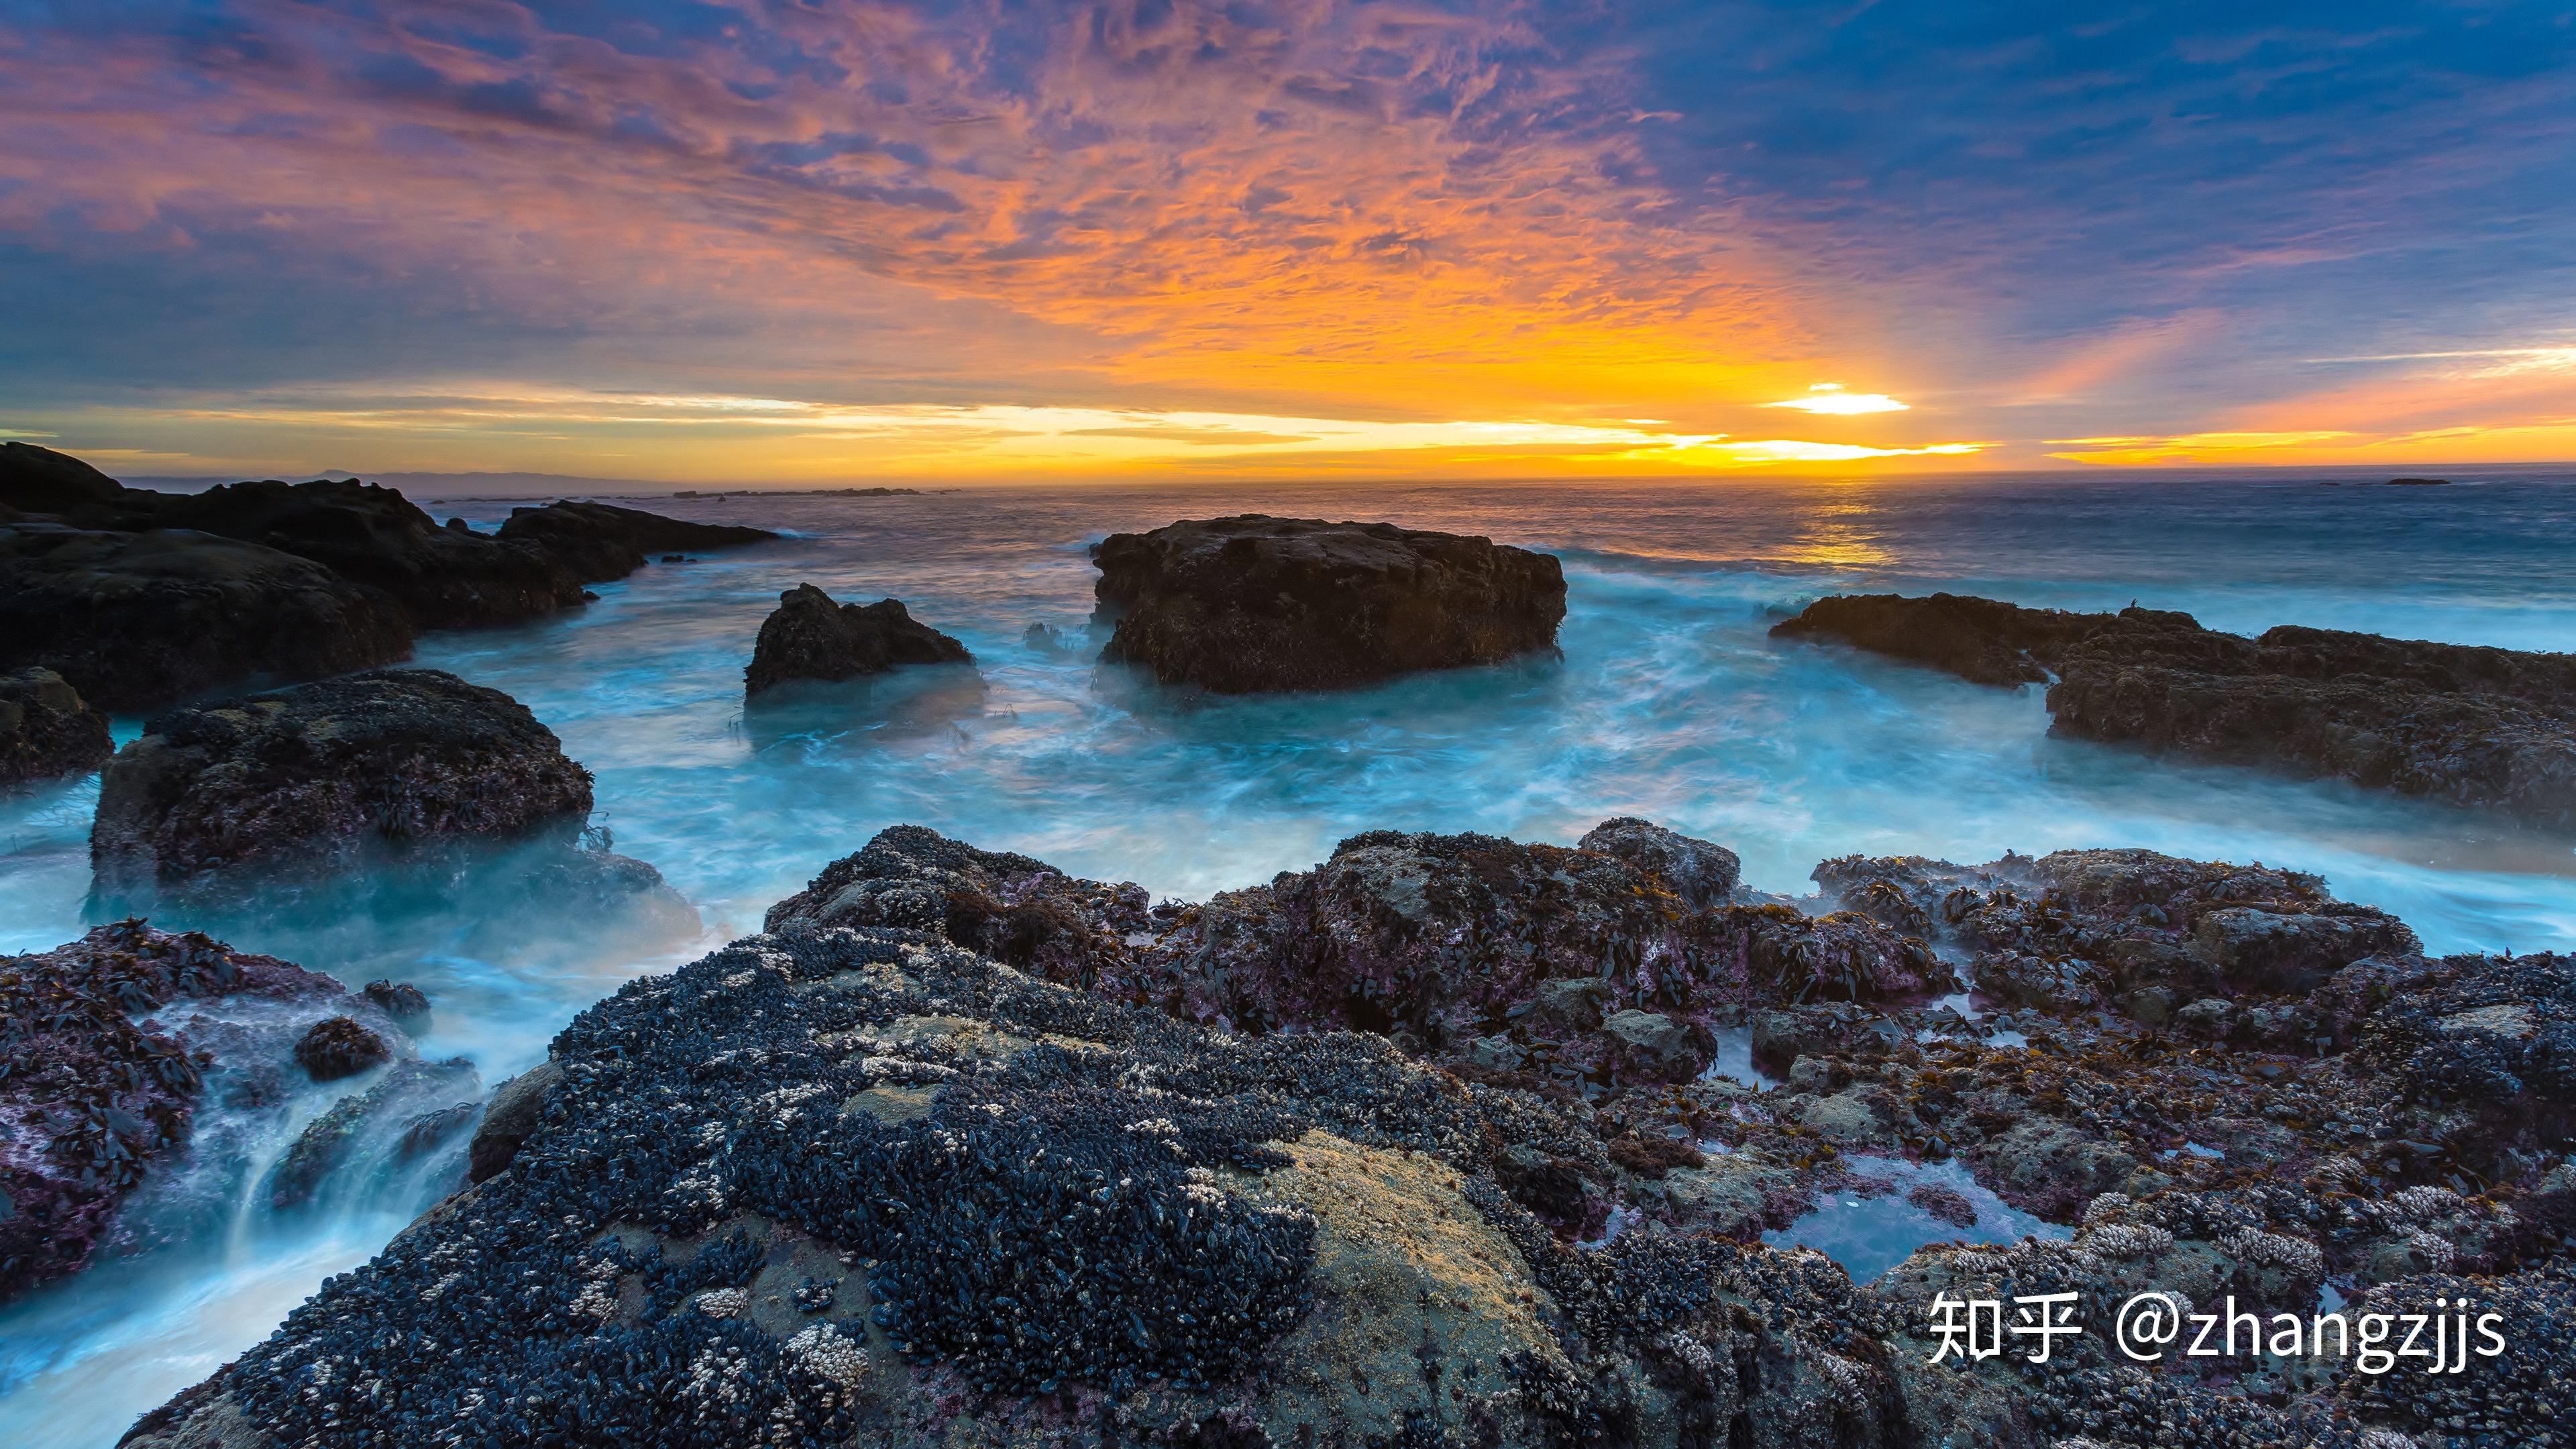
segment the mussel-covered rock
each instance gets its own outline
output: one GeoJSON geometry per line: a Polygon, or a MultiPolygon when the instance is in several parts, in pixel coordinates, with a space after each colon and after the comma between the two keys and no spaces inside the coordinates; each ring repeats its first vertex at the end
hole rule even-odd
{"type": "Polygon", "coordinates": [[[912,619],[900,600],[886,599],[870,605],[839,605],[817,586],[803,584],[781,594],[781,605],[763,622],[745,676],[746,694],[756,695],[792,680],[837,681],[879,673],[906,664],[971,664],[973,656],[955,639],[912,619]]]}
{"type": "Polygon", "coordinates": [[[0,675],[0,785],[79,774],[96,768],[115,752],[106,716],[89,706],[60,674],[39,666],[0,675]]]}
{"type": "Polygon", "coordinates": [[[45,953],[0,958],[0,1208],[0,1298],[84,1265],[107,1234],[126,1196],[189,1138],[208,1070],[216,1062],[203,1046],[151,1015],[178,1002],[208,1002],[240,997],[322,1009],[349,999],[335,981],[272,957],[239,953],[198,933],[174,935],[129,921],[94,929],[80,940],[45,953]]]}
{"type": "Polygon", "coordinates": [[[90,847],[100,886],[110,891],[189,887],[250,867],[341,870],[378,852],[458,839],[496,840],[578,832],[592,801],[590,773],[564,755],[557,737],[508,695],[432,670],[381,669],[156,717],[106,768],[90,847]]]}
{"type": "Polygon", "coordinates": [[[366,1026],[346,1016],[335,1016],[316,1023],[296,1043],[293,1055],[315,1081],[329,1081],[356,1074],[389,1060],[393,1052],[384,1039],[366,1026]]]}
{"type": "MultiPolygon", "coordinates": [[[[135,1442],[174,1447],[215,1436],[356,1446],[424,1422],[463,1439],[535,1442],[1061,1443],[1067,1430],[1129,1444],[1836,1445],[2305,1444],[2568,1443],[2555,1409],[2576,1213],[2571,1101],[2576,958],[2420,955],[2403,926],[2295,871],[2105,850],[1959,866],[1910,856],[1826,861],[1816,901],[1689,903],[1670,864],[1478,837],[1362,835],[1314,872],[1188,907],[902,826],[834,865],[754,936],[589,1010],[489,1107],[473,1148],[477,1180],[223,1372],[143,1422],[135,1442]],[[2132,1293],[2312,1322],[2332,1288],[2352,1315],[2468,1300],[2544,1357],[2475,1361],[2464,1375],[2377,1375],[2331,1353],[2229,1367],[2116,1356],[2106,1326],[2132,1293]],[[1934,1299],[2063,1291],[2087,1330],[2038,1367],[2015,1357],[1936,1362],[1934,1299]],[[1935,950],[2020,982],[2047,965],[2086,995],[1997,1017],[1924,1002],[1935,950]],[[1792,1056],[1778,1086],[1694,1069],[1747,1021],[1756,1057],[1792,1056]],[[1861,1222],[1875,1283],[1763,1235],[1841,1245],[1861,1222]],[[1257,1000],[1288,1009],[1230,1030],[1186,1019],[1257,1000]],[[2202,989],[2220,1010],[2209,1034],[2178,1029],[2202,989]],[[1019,942],[1027,972],[979,954],[1019,942]]],[[[348,1134],[309,1132],[316,1161],[348,1134]]]]}
{"type": "Polygon", "coordinates": [[[1163,682],[1196,684],[1222,694],[1341,688],[1417,671],[1486,664],[1553,647],[1565,605],[1565,584],[1556,558],[1473,537],[1373,524],[1242,516],[1175,523],[1146,533],[1113,534],[1094,547],[1100,613],[1116,627],[1100,658],[1145,665],[1163,682]]]}

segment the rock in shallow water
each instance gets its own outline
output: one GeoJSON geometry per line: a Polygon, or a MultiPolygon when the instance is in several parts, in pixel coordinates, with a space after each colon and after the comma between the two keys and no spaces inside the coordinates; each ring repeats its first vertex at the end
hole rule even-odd
{"type": "Polygon", "coordinates": [[[328,1006],[350,1000],[338,983],[275,958],[237,952],[196,932],[176,936],[129,921],[97,928],[78,941],[46,953],[0,958],[0,1206],[0,1298],[85,1265],[127,1194],[188,1140],[211,1058],[148,1014],[175,1002],[254,997],[285,1003],[328,1006]]]}
{"type": "Polygon", "coordinates": [[[1566,589],[1557,559],[1480,538],[1370,524],[1246,516],[1176,523],[1146,533],[1111,535],[1094,548],[1100,611],[1117,622],[1101,659],[1145,664],[1162,682],[1195,684],[1223,694],[1344,688],[1415,671],[1494,663],[1516,655],[1553,648],[1566,589]]]}
{"type": "Polygon", "coordinates": [[[905,664],[971,664],[973,656],[956,640],[911,618],[901,601],[888,598],[871,605],[839,605],[817,586],[802,584],[781,594],[780,605],[762,624],[745,677],[746,695],[756,695],[793,680],[836,681],[876,674],[905,664]]]}
{"type": "Polygon", "coordinates": [[[37,666],[0,675],[0,786],[87,772],[98,767],[115,752],[106,716],[91,708],[59,673],[37,666]]]}
{"type": "Polygon", "coordinates": [[[533,544],[563,563],[581,583],[622,579],[645,565],[648,556],[679,551],[727,548],[776,539],[776,533],[748,526],[703,523],[670,518],[642,510],[588,501],[562,500],[539,507],[516,507],[495,535],[500,541],[533,544]]]}
{"type": "Polygon", "coordinates": [[[435,670],[380,670],[160,716],[105,770],[90,850],[101,890],[110,893],[207,886],[252,867],[306,871],[346,870],[385,851],[463,839],[505,840],[547,831],[568,838],[579,830],[592,800],[589,771],[565,757],[555,736],[509,696],[435,670]]]}
{"type": "Polygon", "coordinates": [[[2499,810],[2547,828],[2576,829],[2576,656],[2394,639],[2282,625],[2252,639],[2205,629],[2187,614],[2130,608],[2108,615],[2029,609],[1984,599],[1938,594],[1922,598],[1881,595],[1827,597],[1772,630],[1777,636],[1834,638],[1879,653],[1934,665],[1976,682],[2009,686],[2055,678],[2046,700],[2058,733],[2235,763],[2266,764],[2466,806],[2499,810]]]}

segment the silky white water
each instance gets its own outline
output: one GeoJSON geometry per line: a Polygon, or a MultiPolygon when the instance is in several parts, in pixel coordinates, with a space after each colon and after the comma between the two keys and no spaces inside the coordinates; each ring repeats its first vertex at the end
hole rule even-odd
{"type": "MultiPolygon", "coordinates": [[[[1825,591],[1950,589],[2038,605],[2112,609],[2134,600],[2246,632],[2290,622],[2527,649],[2576,649],[2576,484],[2563,475],[2484,472],[2441,489],[2322,487],[2312,478],[2092,477],[1853,483],[1212,490],[1056,488],[877,498],[620,499],[678,515],[792,530],[782,542],[646,568],[582,611],[512,629],[427,636],[416,659],[517,696],[597,775],[598,822],[690,900],[699,924],[643,916],[619,926],[493,916],[474,901],[355,892],[286,917],[165,918],[359,983],[385,975],[420,985],[437,1009],[422,1055],[472,1057],[489,1083],[531,1064],[570,1015],[624,981],[758,927],[762,910],[885,826],[904,821],[1188,898],[1308,866],[1362,828],[1468,830],[1567,843],[1606,815],[1638,813],[1737,850],[1755,887],[1802,894],[1819,858],[1858,851],[1984,861],[2005,852],[2122,844],[2315,870],[2341,895],[2398,911],[2435,951],[2576,946],[2576,858],[2569,845],[2488,819],[2360,790],[2050,738],[2038,691],[1997,691],[1844,650],[1772,641],[1767,627],[1825,591]],[[1239,510],[1373,519],[1484,534],[1560,554],[1570,583],[1562,656],[1319,697],[1212,700],[1091,663],[1089,542],[1110,531],[1239,510]],[[799,581],[858,602],[892,595],[975,651],[977,670],[922,670],[746,713],[740,675],[762,616],[799,581]],[[1021,642],[1028,624],[1045,621],[1087,647],[1054,655],[1021,642]]],[[[97,1268],[0,1311],[0,1444],[105,1445],[138,1415],[260,1337],[326,1274],[359,1263],[446,1184],[406,1178],[365,1201],[275,1222],[246,1205],[241,1226],[97,1268]]],[[[85,930],[90,780],[0,797],[0,950],[46,950],[85,930]]],[[[506,503],[430,504],[488,528],[506,503]]]]}

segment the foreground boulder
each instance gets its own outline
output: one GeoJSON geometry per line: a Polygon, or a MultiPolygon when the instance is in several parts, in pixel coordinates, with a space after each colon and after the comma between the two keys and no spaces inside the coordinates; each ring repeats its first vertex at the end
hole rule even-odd
{"type": "Polygon", "coordinates": [[[2282,625],[2252,639],[2202,628],[2190,615],[2131,607],[2116,614],[2073,614],[1939,594],[1927,597],[1848,596],[1823,599],[1772,631],[1786,637],[1828,638],[1949,670],[1976,682],[2008,686],[2054,678],[2046,699],[2058,733],[2237,763],[2267,764],[2464,806],[2500,810],[2549,829],[2576,829],[2576,656],[2462,646],[2282,625]]]}
{"type": "Polygon", "coordinates": [[[1196,684],[1221,694],[1342,688],[1418,671],[1495,663],[1515,655],[1552,648],[1565,610],[1565,584],[1556,558],[1472,537],[1372,524],[1243,516],[1176,523],[1143,534],[1113,534],[1094,547],[1100,615],[1116,624],[1101,659],[1146,665],[1162,682],[1196,684]]]}
{"type": "Polygon", "coordinates": [[[108,893],[211,886],[252,868],[267,873],[338,871],[388,853],[459,840],[503,840],[544,834],[568,839],[580,830],[592,802],[590,773],[564,755],[557,737],[510,697],[438,670],[370,671],[161,716],[108,764],[90,848],[100,889],[108,893]]]}
{"type": "Polygon", "coordinates": [[[43,667],[57,672],[94,706],[111,710],[147,710],[251,676],[298,679],[378,666],[411,654],[412,624],[396,606],[312,561],[270,548],[183,530],[101,531],[23,522],[0,526],[0,668],[43,667]]]}
{"type": "Polygon", "coordinates": [[[95,929],[78,941],[46,953],[0,959],[0,1117],[0,1274],[0,1298],[83,1266],[111,1233],[119,1204],[191,1137],[210,1071],[253,1074],[290,1068],[294,1021],[364,1008],[331,979],[272,957],[238,953],[200,934],[172,935],[129,921],[95,929]],[[221,1002],[232,997],[271,1003],[276,1029],[193,1036],[147,1015],[179,1004],[221,1002]],[[220,1037],[221,1058],[208,1048],[220,1037]]]}
{"type": "MultiPolygon", "coordinates": [[[[422,1425],[466,1442],[1224,1445],[2003,1446],[2566,1444],[2557,1406],[2576,1345],[2575,959],[2421,956],[2389,921],[2375,955],[2309,978],[2269,971],[2228,1000],[2292,1019],[2287,1034],[2210,1044],[2105,1007],[2023,1015],[2028,1046],[1987,1043],[1949,1010],[1841,999],[1759,1009],[1800,1052],[1786,1085],[1608,1071],[1584,1094],[1402,1049],[1396,1037],[1294,1026],[1244,1037],[1036,978],[953,943],[962,934],[1113,986],[1185,932],[1190,911],[900,826],[773,911],[771,929],[593,1007],[496,1101],[472,1148],[479,1185],[432,1210],[368,1266],[330,1282],[269,1340],[137,1425],[132,1444],[397,1442],[422,1425]],[[2373,1371],[2344,1352],[2227,1365],[2122,1356],[2109,1328],[2132,1293],[2307,1323],[2331,1286],[2346,1316],[2491,1309],[2509,1351],[2449,1375],[2373,1371]],[[2068,1290],[2080,1328],[2035,1372],[2016,1338],[1994,1359],[1936,1358],[1933,1302],[2068,1290]],[[1896,1201],[1919,1220],[1860,1285],[1823,1253],[1763,1247],[1761,1234],[1896,1201]],[[1995,1196],[2053,1222],[2047,1237],[1996,1238],[1995,1196]]],[[[1966,868],[1907,858],[1829,862],[1826,898],[1913,920],[1942,938],[2231,981],[2223,950],[2181,966],[2209,919],[2263,907],[2353,925],[2312,876],[2134,851],[2087,851],[1966,868]]],[[[1501,931],[1532,953],[1597,951],[1584,873],[1636,868],[1615,854],[1378,832],[1337,854],[1348,899],[1469,939],[1501,931]]],[[[1606,1032],[1643,1063],[1695,1060],[1684,1016],[1627,998],[1652,947],[1599,973],[1548,976],[1504,1017],[1606,1032]]],[[[1352,909],[1330,916],[1354,959],[1418,938],[1352,909]]],[[[1707,858],[1617,821],[1604,838],[1707,858]]],[[[1627,884],[1678,915],[1681,894],[1642,874],[1627,884]]],[[[2329,956],[2357,939],[2302,929],[2329,956]]]]}
{"type": "Polygon", "coordinates": [[[1261,1445],[1439,1442],[1440,1425],[1493,1445],[1552,1445],[1599,1421],[1634,1426],[1622,1442],[1675,1445],[1739,1423],[1752,1442],[1892,1443],[1879,1369],[1834,1348],[1872,1338],[1880,1315],[1828,1266],[1722,1242],[1634,1238],[1580,1253],[1551,1238],[1496,1182],[1495,1142],[1570,1146],[1582,1128],[1544,1105],[1426,1071],[1365,1036],[1309,1035],[1243,1043],[1032,979],[915,932],[797,929],[742,941],[671,977],[638,982],[577,1020],[554,1044],[555,1079],[504,1170],[432,1212],[361,1271],[335,1279],[267,1341],[138,1426],[134,1445],[247,1440],[364,1445],[426,1422],[475,1442],[1022,1444],[1081,1442],[1261,1445]]]}
{"type": "Polygon", "coordinates": [[[36,666],[0,676],[0,785],[88,772],[103,763],[114,751],[107,718],[87,704],[75,689],[56,672],[36,666]]]}
{"type": "Polygon", "coordinates": [[[674,519],[637,509],[586,501],[561,500],[541,507],[516,507],[495,535],[504,543],[530,543],[564,564],[581,583],[622,579],[644,565],[651,555],[731,547],[776,539],[776,533],[757,528],[674,519]]]}
{"type": "Polygon", "coordinates": [[[885,672],[902,664],[971,664],[972,656],[959,641],[911,618],[901,601],[889,598],[866,606],[837,604],[820,587],[802,584],[781,594],[779,607],[763,622],[745,675],[746,695],[755,695],[792,680],[836,681],[885,672]]]}

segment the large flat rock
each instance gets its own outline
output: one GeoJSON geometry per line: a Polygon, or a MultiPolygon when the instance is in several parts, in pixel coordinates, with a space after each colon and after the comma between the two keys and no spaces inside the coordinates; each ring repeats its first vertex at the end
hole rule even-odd
{"type": "Polygon", "coordinates": [[[1418,671],[1492,663],[1553,646],[1566,603],[1562,572],[1555,558],[1473,537],[1375,524],[1244,516],[1179,522],[1145,533],[1111,535],[1094,548],[1101,613],[1117,620],[1102,660],[1143,664],[1165,683],[1192,683],[1223,694],[1343,688],[1418,671]]]}

